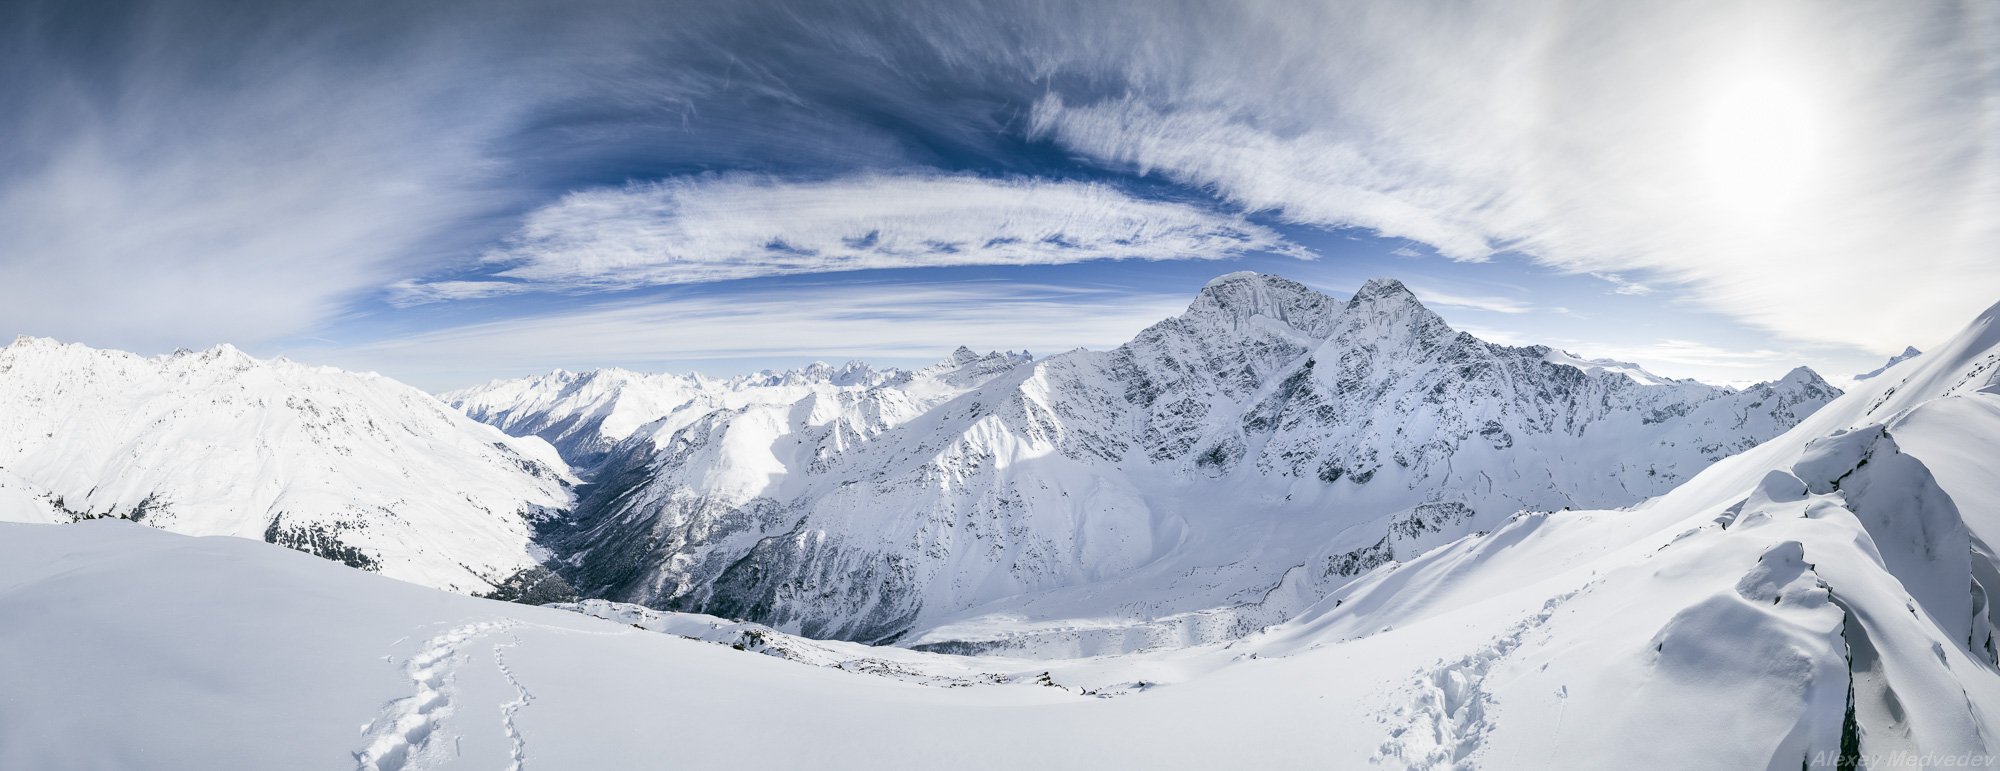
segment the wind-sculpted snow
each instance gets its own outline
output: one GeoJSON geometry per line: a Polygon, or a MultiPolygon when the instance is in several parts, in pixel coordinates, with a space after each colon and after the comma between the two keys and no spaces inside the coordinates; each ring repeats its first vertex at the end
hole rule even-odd
{"type": "MultiPolygon", "coordinates": [[[[548,533],[565,575],[585,595],[757,621],[806,636],[972,650],[1073,654],[1231,638],[1283,619],[1358,574],[1498,523],[1515,511],[1629,505],[1666,491],[1711,464],[1785,431],[1840,393],[1806,369],[1742,391],[1647,376],[1635,367],[1579,360],[1541,347],[1498,347],[1452,329],[1395,280],[1372,281],[1344,303],[1282,278],[1240,272],[1211,281],[1181,315],[1159,322],[1113,351],[1074,351],[1042,359],[964,351],[927,370],[870,378],[801,379],[796,391],[732,385],[622,433],[620,442],[572,459],[598,465],[578,518],[548,533]]],[[[553,407],[578,389],[560,372],[546,385],[514,380],[453,398],[509,430],[534,433],[588,411],[553,407]]]]}
{"type": "Polygon", "coordinates": [[[402,579],[458,591],[483,592],[540,563],[543,553],[531,542],[534,523],[561,515],[569,508],[571,478],[563,461],[540,439],[517,439],[466,418],[422,392],[380,377],[250,357],[227,346],[154,358],[23,337],[0,352],[0,519],[62,522],[105,517],[128,519],[176,532],[261,539],[402,579]]]}
{"type": "Polygon", "coordinates": [[[1793,430],[1634,510],[1530,513],[1410,561],[1374,570],[1255,642],[1271,652],[1387,638],[1543,603],[1528,641],[1508,633],[1456,662],[1413,670],[1404,703],[1383,712],[1389,735],[1378,759],[1426,767],[1662,765],[1693,768],[1990,766],[2000,761],[2000,652],[1996,652],[1993,592],[2000,575],[1988,538],[2000,534],[2000,473],[1991,461],[2000,442],[2000,332],[1999,305],[1944,347],[1833,403],[1793,430]],[[1699,742],[1646,741],[1664,726],[1699,742]]]}

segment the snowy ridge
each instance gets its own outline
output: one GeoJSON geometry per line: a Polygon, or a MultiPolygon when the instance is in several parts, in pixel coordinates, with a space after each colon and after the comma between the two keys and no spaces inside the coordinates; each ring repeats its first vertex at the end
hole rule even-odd
{"type": "Polygon", "coordinates": [[[205,768],[349,766],[400,758],[405,769],[450,764],[507,767],[719,766],[740,762],[746,743],[768,757],[832,768],[1322,767],[1587,769],[1621,767],[1808,769],[1989,766],[2000,760],[2000,664],[1992,589],[2000,584],[1992,544],[2000,526],[2000,305],[1942,349],[1819,410],[1786,433],[1707,469],[1664,495],[1627,509],[1528,512],[1365,570],[1284,622],[1228,642],[1062,661],[971,658],[791,637],[767,627],[603,602],[544,609],[434,592],[242,539],[184,537],[114,520],[55,526],[0,523],[0,617],[35,613],[42,623],[0,625],[0,670],[0,766],[205,768]],[[130,630],[173,629],[132,646],[130,630]],[[706,741],[660,740],[660,725],[706,741]]]}
{"type": "Polygon", "coordinates": [[[771,371],[725,379],[711,379],[699,375],[643,374],[613,367],[576,373],[561,370],[541,376],[492,382],[439,395],[447,404],[482,422],[492,424],[516,436],[538,436],[550,442],[573,464],[583,469],[601,462],[611,448],[641,429],[670,430],[686,423],[673,421],[674,416],[695,417],[716,409],[738,408],[753,404],[783,404],[797,401],[810,394],[869,387],[904,374],[896,370],[878,371],[858,361],[837,368],[820,363],[782,373],[771,371]]]}
{"type": "MultiPolygon", "coordinates": [[[[757,621],[807,637],[900,642],[946,650],[1008,650],[1056,655],[1129,650],[1230,638],[1283,619],[1359,573],[1497,523],[1517,510],[1629,505],[1663,492],[1714,462],[1783,432],[1839,393],[1808,370],[1740,391],[1685,381],[1648,382],[1625,370],[1553,362],[1550,349],[1495,346],[1452,329],[1395,280],[1371,281],[1343,303],[1284,278],[1239,272],[1210,281],[1182,315],[1162,321],[1111,352],[1075,351],[1043,359],[962,351],[937,366],[863,385],[671,411],[607,452],[577,518],[547,535],[566,575],[585,595],[757,621]]],[[[527,415],[550,398],[522,384],[512,405],[487,401],[476,415],[527,415]]]]}
{"type": "Polygon", "coordinates": [[[1550,349],[1544,358],[1547,362],[1574,367],[1592,375],[1604,372],[1621,374],[1642,385],[1669,386],[1689,382],[1656,375],[1636,364],[1608,359],[1586,359],[1570,352],[1556,349],[1550,349]]]}
{"type": "Polygon", "coordinates": [[[1864,381],[1880,376],[1892,368],[1904,362],[1919,357],[1923,353],[1913,346],[1906,346],[1904,351],[1889,358],[1884,365],[1868,372],[1855,375],[1851,379],[1856,382],[1864,381]]]}
{"type": "Polygon", "coordinates": [[[1336,642],[1497,623],[1536,605],[1531,638],[1499,636],[1466,661],[1418,668],[1406,704],[1385,708],[1390,737],[1378,759],[1392,764],[1509,766],[1552,757],[1577,768],[1638,761],[1689,767],[1833,768],[1844,747],[1889,768],[1929,757],[1990,765],[2000,749],[2000,652],[1996,652],[1994,590],[2000,569],[1990,545],[2000,532],[2000,475],[1990,463],[2000,443],[2000,305],[1949,343],[1889,381],[1846,395],[1776,440],[1717,465],[1682,487],[1635,510],[1528,514],[1405,563],[1378,569],[1254,642],[1269,653],[1301,652],[1336,642]],[[1661,724],[1731,740],[1667,746],[1634,740],[1661,724]],[[1588,729],[1550,733],[1565,716],[1589,718],[1588,729]]]}
{"type": "Polygon", "coordinates": [[[541,439],[516,439],[467,418],[421,392],[382,377],[251,357],[229,346],[150,358],[24,337],[0,351],[0,518],[56,522],[112,516],[193,535],[226,535],[270,541],[423,585],[481,593],[538,564],[543,554],[532,543],[533,524],[567,511],[572,480],[562,459],[541,439]]]}

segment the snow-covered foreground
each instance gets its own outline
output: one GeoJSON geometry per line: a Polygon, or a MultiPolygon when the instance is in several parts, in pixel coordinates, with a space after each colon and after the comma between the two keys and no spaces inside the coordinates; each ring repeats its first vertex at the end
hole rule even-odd
{"type": "MultiPolygon", "coordinates": [[[[405,584],[245,539],[187,537],[110,520],[63,526],[0,525],[0,617],[19,620],[1,627],[0,767],[13,768],[605,768],[715,768],[758,758],[781,767],[964,767],[1198,765],[1269,762],[1292,766],[1360,763],[1379,730],[1360,697],[1393,681],[1393,673],[1355,656],[1413,653],[1400,645],[1358,645],[1299,660],[1247,662],[1186,683],[1109,699],[1030,682],[976,687],[937,687],[811,666],[555,610],[476,599],[405,584]]],[[[1171,664],[1132,661],[1128,666],[1170,673],[1171,664]]],[[[1095,678],[1116,678],[1107,663],[1095,678]]]]}
{"type": "Polygon", "coordinates": [[[1063,662],[963,657],[790,638],[770,629],[597,602],[567,610],[503,604],[417,587],[249,540],[184,537],[118,521],[0,528],[0,767],[677,768],[763,763],[781,767],[997,767],[1834,768],[1841,751],[1858,752],[1869,768],[2000,763],[2000,668],[1992,595],[2000,586],[1992,545],[2000,536],[2000,306],[1945,346],[1893,368],[1776,439],[1714,466],[1671,493],[1632,509],[1529,514],[1361,576],[1287,622],[1229,643],[1063,662]]]}

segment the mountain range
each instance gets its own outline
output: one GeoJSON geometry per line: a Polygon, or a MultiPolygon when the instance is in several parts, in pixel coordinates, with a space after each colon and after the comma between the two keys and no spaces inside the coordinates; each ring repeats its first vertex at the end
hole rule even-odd
{"type": "Polygon", "coordinates": [[[602,370],[499,381],[433,398],[378,376],[252,358],[230,347],[149,358],[24,337],[0,353],[0,397],[24,408],[0,436],[0,497],[31,522],[120,517],[187,534],[249,536],[439,588],[538,602],[595,598],[751,620],[803,636],[962,651],[1012,649],[1053,656],[1228,639],[1284,619],[1357,575],[1496,524],[1518,511],[1626,506],[1666,491],[1714,462],[1784,432],[1840,393],[1807,369],[1742,390],[1658,377],[1632,364],[1586,359],[1547,347],[1502,347],[1454,330],[1396,280],[1373,280],[1342,301],[1281,277],[1237,272],[1209,282],[1181,315],[1157,323],[1120,348],[1045,356],[959,350],[935,366],[905,372],[854,363],[726,378],[602,370]]]}
{"type": "Polygon", "coordinates": [[[557,569],[582,595],[757,621],[810,637],[913,644],[961,650],[1027,646],[1046,652],[1110,651],[1232,636],[1280,619],[1356,574],[1495,524],[1517,511],[1629,505],[1665,491],[1712,463],[1785,431],[1840,393],[1806,368],[1743,391],[1654,376],[1633,365],[1587,361],[1555,349],[1493,345],[1452,329],[1397,280],[1371,281],[1343,302],[1281,277],[1238,272],[1208,283],[1182,314],[1151,326],[1120,348],[1046,356],[960,350],[936,366],[904,373],[854,364],[727,380],[603,371],[503,381],[443,395],[454,406],[513,433],[546,438],[591,474],[575,515],[543,529],[557,569]]]}

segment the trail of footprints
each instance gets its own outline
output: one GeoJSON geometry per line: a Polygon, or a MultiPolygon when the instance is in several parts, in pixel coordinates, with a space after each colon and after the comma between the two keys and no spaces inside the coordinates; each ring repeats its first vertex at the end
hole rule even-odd
{"type": "MultiPolygon", "coordinates": [[[[372,722],[363,728],[365,747],[354,754],[359,771],[409,771],[430,765],[426,761],[434,752],[430,741],[443,721],[453,713],[452,685],[457,667],[468,658],[461,650],[470,641],[514,626],[511,621],[472,623],[452,628],[428,640],[421,650],[405,662],[404,670],[414,686],[414,694],[389,702],[372,722]]],[[[524,744],[514,725],[514,715],[532,698],[501,659],[498,645],[493,652],[503,675],[516,690],[519,698],[502,706],[503,726],[512,744],[510,770],[519,771],[524,761],[524,744]]]]}
{"type": "Polygon", "coordinates": [[[525,742],[516,725],[516,715],[534,699],[533,695],[519,680],[505,661],[502,651],[519,645],[519,639],[515,637],[512,643],[495,646],[493,652],[495,663],[501,673],[518,694],[516,699],[501,705],[503,727],[510,741],[510,761],[507,771],[522,771],[525,763],[525,742]]]}

